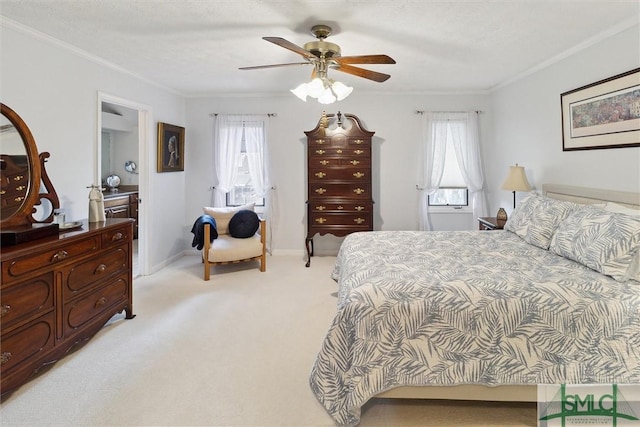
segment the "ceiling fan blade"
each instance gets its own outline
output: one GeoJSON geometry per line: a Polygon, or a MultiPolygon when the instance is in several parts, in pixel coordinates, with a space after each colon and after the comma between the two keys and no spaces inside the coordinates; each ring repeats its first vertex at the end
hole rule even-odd
{"type": "Polygon", "coordinates": [[[351,56],[331,58],[340,64],[394,64],[397,62],[395,60],[387,55],[381,54],[377,55],[371,55],[351,56]]]}
{"type": "Polygon", "coordinates": [[[263,40],[265,40],[292,51],[299,54],[308,59],[312,59],[317,58],[315,55],[299,46],[280,37],[263,37],[263,40]]]}
{"type": "Polygon", "coordinates": [[[338,64],[331,67],[339,71],[344,72],[350,74],[361,77],[378,82],[383,82],[390,78],[390,75],[377,72],[360,68],[345,64],[338,64]]]}
{"type": "Polygon", "coordinates": [[[258,66],[240,67],[239,70],[249,70],[262,69],[269,68],[282,67],[296,65],[308,65],[311,63],[307,62],[300,62],[298,63],[288,63],[278,64],[266,65],[258,66]]]}

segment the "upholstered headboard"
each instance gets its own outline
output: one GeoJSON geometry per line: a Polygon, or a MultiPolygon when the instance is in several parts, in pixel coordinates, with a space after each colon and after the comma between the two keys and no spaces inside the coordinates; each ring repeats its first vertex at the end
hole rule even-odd
{"type": "Polygon", "coordinates": [[[555,184],[543,184],[542,189],[545,196],[556,199],[569,201],[582,204],[597,204],[601,203],[612,202],[635,209],[640,209],[640,193],[601,189],[555,184]]]}

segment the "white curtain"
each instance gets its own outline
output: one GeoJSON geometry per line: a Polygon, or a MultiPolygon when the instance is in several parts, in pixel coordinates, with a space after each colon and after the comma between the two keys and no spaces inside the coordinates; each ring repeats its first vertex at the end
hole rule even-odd
{"type": "Polygon", "coordinates": [[[448,117],[447,113],[430,112],[426,112],[423,127],[424,138],[420,157],[419,168],[418,186],[419,192],[419,230],[433,230],[429,218],[428,195],[434,193],[439,187],[444,170],[446,149],[448,117]]]}
{"type": "Polygon", "coordinates": [[[244,140],[249,172],[253,186],[258,196],[265,198],[265,206],[263,216],[267,221],[267,247],[270,253],[272,247],[275,218],[275,185],[271,182],[269,150],[267,137],[268,131],[268,115],[230,115],[218,114],[214,119],[214,162],[217,180],[214,192],[214,206],[221,207],[226,206],[226,195],[232,188],[237,176],[237,165],[241,154],[243,138],[244,140]]]}
{"type": "Polygon", "coordinates": [[[466,186],[469,190],[473,213],[471,228],[478,217],[486,215],[486,199],[480,152],[477,112],[426,112],[424,123],[424,137],[420,159],[418,184],[419,190],[419,230],[433,230],[429,216],[428,195],[433,194],[439,188],[444,169],[447,141],[451,141],[455,151],[458,164],[466,186]]]}
{"type": "Polygon", "coordinates": [[[470,112],[466,113],[462,113],[455,119],[450,121],[450,133],[461,173],[470,195],[473,212],[472,224],[475,224],[478,218],[486,215],[487,208],[486,203],[486,195],[484,189],[484,179],[482,169],[477,113],[475,112],[470,112]]]}

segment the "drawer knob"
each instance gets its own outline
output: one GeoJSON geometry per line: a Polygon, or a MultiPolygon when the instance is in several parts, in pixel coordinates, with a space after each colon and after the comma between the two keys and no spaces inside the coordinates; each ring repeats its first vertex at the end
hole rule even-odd
{"type": "Polygon", "coordinates": [[[24,176],[22,175],[17,175],[12,179],[15,181],[20,181],[24,179],[24,176]]]}
{"type": "Polygon", "coordinates": [[[23,185],[21,185],[17,187],[16,188],[17,191],[22,191],[26,189],[27,187],[23,185]]]}
{"type": "Polygon", "coordinates": [[[321,171],[316,173],[315,172],[315,176],[321,179],[325,177],[326,175],[327,174],[321,171]]]}
{"type": "Polygon", "coordinates": [[[353,141],[355,144],[359,145],[363,143],[364,141],[360,139],[357,139],[353,141]]]}
{"type": "Polygon", "coordinates": [[[361,218],[358,218],[354,219],[354,223],[355,222],[358,224],[363,224],[361,223],[365,222],[365,219],[361,218]]]}
{"type": "Polygon", "coordinates": [[[354,208],[358,211],[361,211],[365,209],[363,206],[357,206],[354,208]]]}
{"type": "Polygon", "coordinates": [[[315,209],[319,211],[322,211],[326,209],[326,207],[322,205],[318,206],[315,209]]]}
{"type": "Polygon", "coordinates": [[[13,201],[18,202],[22,202],[20,201],[24,200],[25,197],[20,196],[13,199],[15,200],[13,201]]]}
{"type": "Polygon", "coordinates": [[[314,191],[319,194],[324,194],[327,190],[324,188],[319,188],[314,191]]]}
{"type": "Polygon", "coordinates": [[[365,190],[360,188],[356,188],[353,192],[359,195],[365,192],[365,190]]]}
{"type": "Polygon", "coordinates": [[[321,160],[319,163],[324,166],[328,165],[330,162],[327,160],[321,160]]]}
{"type": "Polygon", "coordinates": [[[355,166],[356,165],[357,165],[361,162],[357,160],[351,160],[350,163],[355,166]]]}
{"type": "Polygon", "coordinates": [[[342,154],[343,152],[343,150],[342,149],[338,149],[336,152],[338,153],[336,154],[342,154]]]}
{"type": "Polygon", "coordinates": [[[318,139],[317,138],[316,143],[321,145],[324,144],[325,141],[322,139],[318,139]]]}
{"type": "Polygon", "coordinates": [[[327,221],[325,218],[320,217],[320,218],[315,219],[316,222],[322,224],[327,221]]]}
{"type": "Polygon", "coordinates": [[[341,205],[336,208],[339,210],[344,210],[344,206],[341,205]]]}
{"type": "Polygon", "coordinates": [[[1,356],[0,357],[0,364],[3,365],[7,363],[12,357],[12,353],[10,352],[2,352],[1,356]]]}
{"type": "Polygon", "coordinates": [[[124,236],[121,232],[118,232],[113,235],[111,240],[114,241],[122,240],[124,236]]]}
{"type": "Polygon", "coordinates": [[[95,269],[94,274],[100,274],[107,270],[107,266],[105,264],[101,264],[95,269]]]}
{"type": "Polygon", "coordinates": [[[358,150],[354,150],[354,153],[357,155],[363,154],[365,152],[362,150],[356,149],[358,150]]]}
{"type": "Polygon", "coordinates": [[[4,304],[6,305],[2,305],[2,306],[0,309],[0,317],[4,316],[5,315],[11,311],[11,307],[12,306],[4,304]]]}
{"type": "Polygon", "coordinates": [[[361,172],[357,172],[353,173],[353,175],[355,178],[361,178],[366,175],[365,174],[361,172]]]}
{"type": "Polygon", "coordinates": [[[97,308],[106,304],[107,300],[106,297],[100,297],[102,298],[98,299],[94,305],[94,308],[97,308]]]}
{"type": "Polygon", "coordinates": [[[322,149],[314,151],[317,152],[315,153],[321,155],[326,153],[326,151],[324,150],[320,150],[322,149]]]}
{"type": "Polygon", "coordinates": [[[68,254],[69,253],[64,250],[62,250],[53,255],[51,262],[58,262],[63,260],[67,258],[68,254]]]}

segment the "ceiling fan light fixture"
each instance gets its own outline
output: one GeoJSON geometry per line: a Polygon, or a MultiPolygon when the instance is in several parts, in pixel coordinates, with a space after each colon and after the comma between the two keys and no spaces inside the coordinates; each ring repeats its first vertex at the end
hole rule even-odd
{"type": "Polygon", "coordinates": [[[295,95],[295,96],[302,100],[306,102],[306,99],[308,95],[308,91],[307,88],[308,84],[306,83],[302,83],[294,89],[289,90],[295,95]]]}
{"type": "Polygon", "coordinates": [[[338,101],[340,101],[344,99],[348,96],[350,95],[353,90],[353,87],[350,87],[338,81],[336,81],[332,83],[331,88],[335,95],[338,101]]]}
{"type": "Polygon", "coordinates": [[[325,85],[322,79],[321,79],[317,77],[307,84],[307,95],[313,98],[319,98],[323,93],[325,89],[325,85]]]}
{"type": "Polygon", "coordinates": [[[336,101],[336,97],[332,91],[330,87],[326,87],[324,91],[322,93],[318,98],[318,102],[322,104],[330,104],[336,101]]]}

